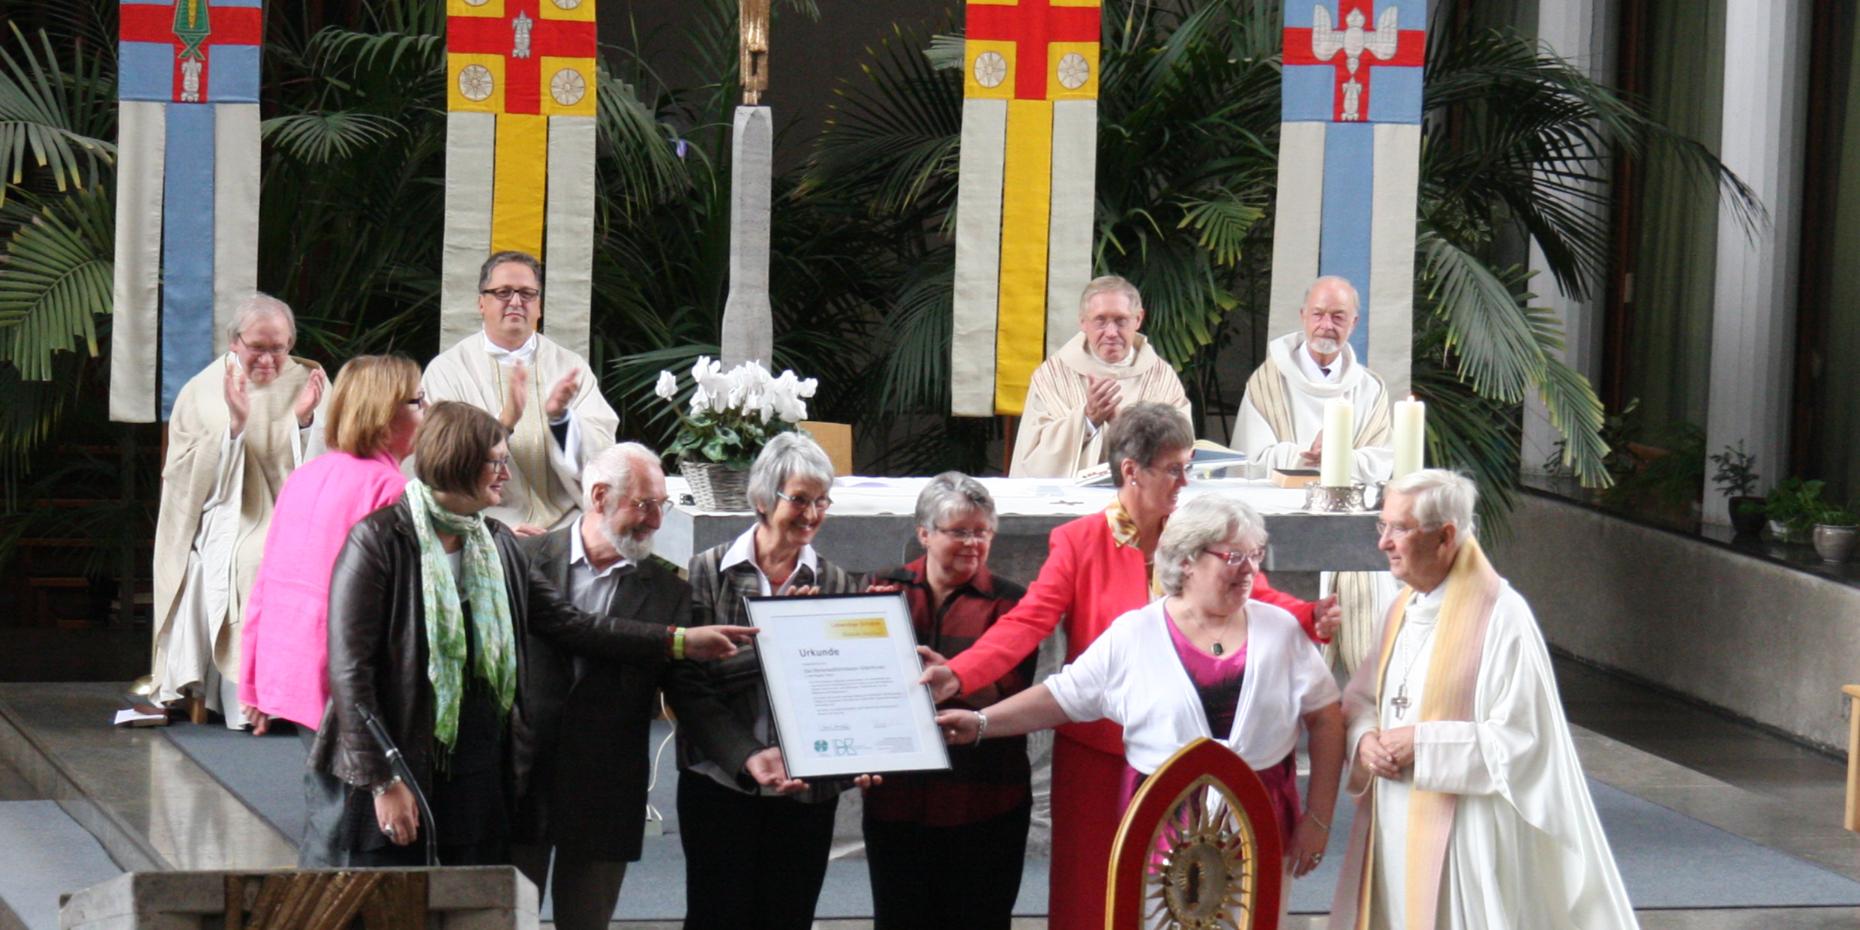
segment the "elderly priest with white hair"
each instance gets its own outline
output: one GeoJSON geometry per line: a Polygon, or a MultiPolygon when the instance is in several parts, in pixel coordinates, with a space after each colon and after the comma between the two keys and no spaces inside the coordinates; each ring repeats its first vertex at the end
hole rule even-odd
{"type": "Polygon", "coordinates": [[[582,466],[614,443],[619,419],[600,391],[587,360],[538,331],[543,305],[542,265],[527,252],[505,251],[492,254],[480,268],[478,307],[484,327],[431,360],[422,383],[429,402],[462,401],[494,414],[508,430],[510,481],[505,485],[502,502],[484,512],[506,524],[520,537],[536,536],[570,524],[580,512],[582,466]]]}
{"type": "MultiPolygon", "coordinates": [[[[1253,460],[1278,469],[1317,468],[1324,442],[1325,404],[1335,398],[1347,401],[1352,411],[1351,478],[1367,484],[1389,479],[1393,466],[1390,401],[1385,381],[1358,361],[1348,340],[1358,320],[1359,296],[1355,286],[1340,276],[1318,277],[1307,291],[1299,313],[1301,329],[1270,341],[1266,359],[1248,380],[1230,445],[1253,460]]],[[[1353,672],[1367,648],[1376,624],[1397,586],[1385,572],[1340,572],[1327,579],[1337,597],[1342,622],[1319,630],[1326,642],[1334,639],[1344,672],[1353,672]]]]}
{"type": "Polygon", "coordinates": [[[277,496],[286,478],[296,467],[323,451],[322,427],[327,377],[316,363],[290,356],[296,337],[294,316],[284,301],[258,293],[240,303],[227,330],[229,350],[188,381],[176,397],[169,423],[153,563],[155,626],[152,673],[155,700],[167,703],[192,695],[223,715],[229,728],[245,725],[244,711],[237,698],[240,657],[239,632],[277,496]]]}
{"type": "Polygon", "coordinates": [[[1477,490],[1468,478],[1444,470],[1422,470],[1390,484],[1378,526],[1380,546],[1403,589],[1383,622],[1379,646],[1358,669],[1343,696],[1353,762],[1348,789],[1359,798],[1348,853],[1330,913],[1332,930],[1415,928],[1502,930],[1509,928],[1636,928],[1636,920],[1599,822],[1571,739],[1543,637],[1524,598],[1493,570],[1472,533],[1477,490]]]}
{"type": "Polygon", "coordinates": [[[1138,290],[1123,277],[1108,275],[1091,280],[1080,297],[1080,332],[1036,369],[1031,379],[1009,469],[1009,477],[1071,478],[1080,471],[1105,461],[1104,427],[1119,411],[1139,402],[1160,402],[1178,409],[1186,420],[1192,417],[1190,402],[1173,367],[1158,355],[1139,331],[1145,311],[1138,290]]]}

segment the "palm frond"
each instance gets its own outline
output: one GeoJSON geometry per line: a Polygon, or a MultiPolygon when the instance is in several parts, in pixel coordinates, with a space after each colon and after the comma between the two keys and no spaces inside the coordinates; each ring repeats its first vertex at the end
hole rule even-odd
{"type": "Polygon", "coordinates": [[[0,170],[6,183],[0,186],[0,204],[4,204],[10,189],[25,182],[29,171],[43,171],[58,191],[99,183],[103,169],[112,161],[115,151],[97,114],[105,108],[111,86],[103,79],[105,55],[95,55],[68,74],[60,65],[49,36],[43,30],[30,37],[15,23],[8,23],[15,49],[0,48],[0,170]]]}
{"type": "Polygon", "coordinates": [[[399,131],[399,123],[390,117],[358,112],[334,111],[319,113],[298,113],[279,116],[264,120],[261,125],[261,138],[287,156],[309,165],[325,165],[337,160],[352,158],[399,131]]]}
{"type": "Polygon", "coordinates": [[[113,301],[113,205],[107,191],[97,186],[37,206],[21,198],[6,207],[3,223],[18,225],[0,261],[0,362],[13,364],[24,381],[44,381],[52,377],[54,353],[80,350],[93,357],[99,352],[93,316],[110,313],[113,301]]]}

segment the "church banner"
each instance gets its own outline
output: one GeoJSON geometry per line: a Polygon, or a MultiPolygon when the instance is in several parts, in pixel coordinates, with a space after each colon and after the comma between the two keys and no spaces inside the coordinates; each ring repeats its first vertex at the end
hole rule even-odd
{"type": "Polygon", "coordinates": [[[239,302],[256,289],[260,162],[258,95],[263,24],[262,0],[167,0],[163,2],[122,2],[119,11],[119,138],[109,417],[118,423],[165,420],[181,387],[228,346],[224,332],[239,302]]]}
{"type": "Polygon", "coordinates": [[[1393,396],[1405,396],[1409,389],[1413,302],[1413,270],[1427,5],[1425,0],[1289,0],[1285,6],[1282,122],[1271,292],[1271,332],[1276,335],[1299,329],[1297,314],[1308,284],[1319,275],[1340,275],[1355,284],[1363,301],[1351,343],[1357,357],[1385,379],[1393,396]]]}
{"type": "Polygon", "coordinates": [[[554,340],[585,357],[588,353],[595,191],[596,37],[595,0],[447,0],[448,102],[447,168],[442,266],[441,351],[479,329],[477,278],[482,261],[495,251],[520,250],[543,260],[546,279],[543,327],[554,340]]]}
{"type": "Polygon", "coordinates": [[[1091,277],[1100,22],[1098,0],[967,0],[964,66],[964,105],[959,167],[952,351],[952,412],[960,417],[1021,413],[1033,370],[1076,331],[1078,296],[1091,277]]]}

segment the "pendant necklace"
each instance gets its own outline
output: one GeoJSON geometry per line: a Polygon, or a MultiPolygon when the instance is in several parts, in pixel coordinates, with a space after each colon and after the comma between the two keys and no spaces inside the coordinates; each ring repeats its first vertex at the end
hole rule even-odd
{"type": "Polygon", "coordinates": [[[1398,720],[1403,718],[1406,710],[1412,703],[1407,696],[1407,686],[1408,678],[1438,623],[1430,626],[1417,645],[1402,676],[1396,696],[1389,702],[1395,711],[1395,715],[1398,720]]]}

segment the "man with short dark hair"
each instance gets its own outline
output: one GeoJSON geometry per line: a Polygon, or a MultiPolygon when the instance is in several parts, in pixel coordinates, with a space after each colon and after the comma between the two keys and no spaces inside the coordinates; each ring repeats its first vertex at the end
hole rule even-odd
{"type": "Polygon", "coordinates": [[[510,251],[492,254],[481,268],[478,303],[484,327],[435,358],[426,369],[423,386],[430,401],[461,400],[495,414],[510,431],[511,480],[505,489],[503,503],[486,511],[522,536],[534,536],[570,523],[580,508],[582,466],[612,444],[619,419],[602,395],[586,360],[537,331],[542,314],[543,287],[540,262],[526,253],[510,251]]]}

